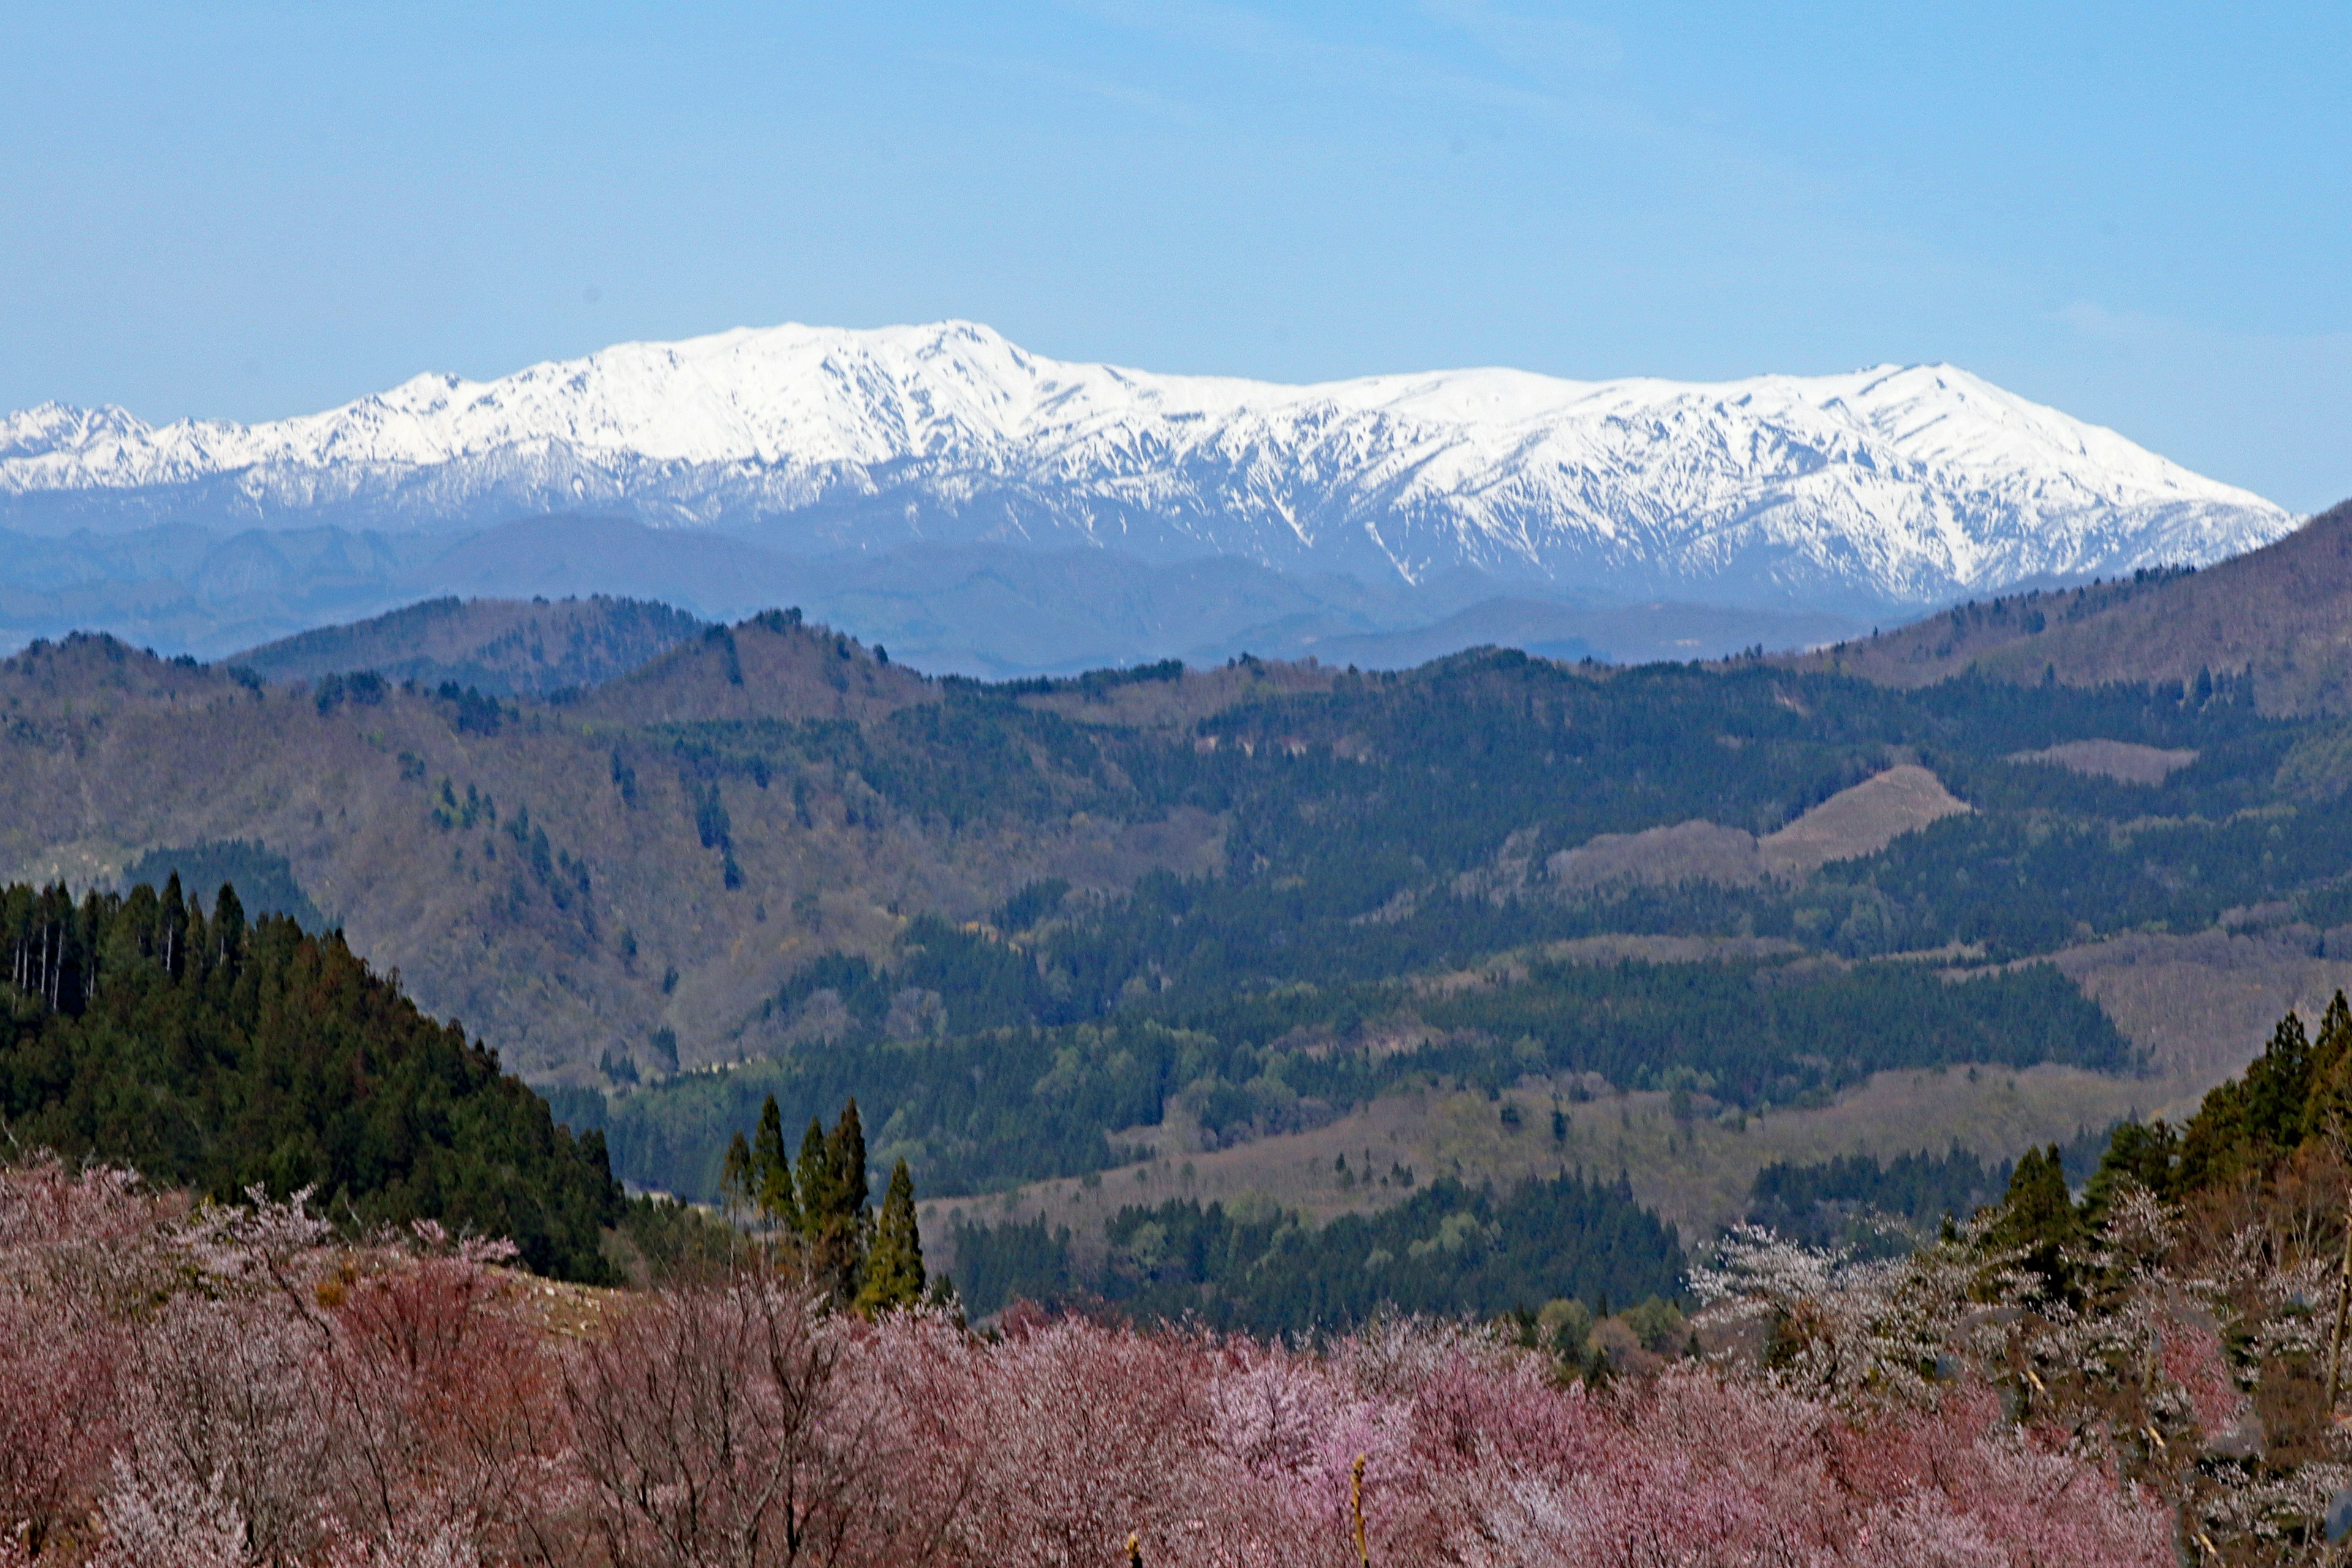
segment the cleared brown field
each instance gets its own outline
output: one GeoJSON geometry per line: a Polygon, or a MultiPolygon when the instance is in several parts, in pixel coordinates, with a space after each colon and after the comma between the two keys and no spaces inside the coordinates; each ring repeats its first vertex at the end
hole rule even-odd
{"type": "Polygon", "coordinates": [[[1834,861],[1876,853],[1902,836],[1971,808],[1947,791],[1936,774],[1923,766],[1901,763],[1834,795],[1759,842],[1759,854],[1768,871],[1780,876],[1802,876],[1834,861]]]}
{"type": "Polygon", "coordinates": [[[1971,808],[1948,792],[1930,769],[1906,763],[1895,766],[1831,796],[1764,837],[1710,821],[1694,820],[1632,834],[1601,836],[1550,857],[1546,868],[1556,887],[1580,893],[1614,883],[1635,882],[1664,887],[1695,880],[1748,887],[1769,878],[1799,879],[1834,861],[1876,853],[1901,836],[1971,808]]]}
{"type": "Polygon", "coordinates": [[[2174,772],[2195,762],[2200,753],[2192,750],[2162,748],[2107,739],[2072,741],[2039,750],[2013,753],[2005,760],[2014,763],[2052,764],[2087,776],[2102,776],[2126,783],[2158,784],[2174,772]]]}

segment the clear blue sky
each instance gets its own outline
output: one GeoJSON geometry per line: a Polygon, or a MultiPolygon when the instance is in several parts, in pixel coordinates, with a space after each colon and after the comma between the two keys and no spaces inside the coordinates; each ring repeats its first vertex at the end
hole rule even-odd
{"type": "Polygon", "coordinates": [[[431,368],[483,377],[613,342],[794,320],[855,326],[962,315],[1051,355],[1289,379],[1497,362],[1571,376],[1714,377],[1947,359],[2305,510],[2352,494],[2352,5],[1273,5],[1190,4],[359,7],[219,3],[201,6],[15,5],[0,26],[0,404],[116,401],[150,418],[309,412],[431,368]]]}

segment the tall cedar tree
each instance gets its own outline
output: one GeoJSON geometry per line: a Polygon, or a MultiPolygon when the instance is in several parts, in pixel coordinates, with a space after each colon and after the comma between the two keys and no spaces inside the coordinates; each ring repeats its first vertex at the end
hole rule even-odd
{"type": "Polygon", "coordinates": [[[911,1175],[903,1157],[895,1163],[864,1267],[863,1277],[855,1306],[865,1315],[920,1303],[927,1282],[921,1253],[911,1175]]]}
{"type": "Polygon", "coordinates": [[[780,1110],[773,1095],[770,1094],[763,1105],[751,1151],[751,1171],[755,1198],[760,1214],[769,1225],[783,1234],[797,1234],[800,1225],[792,1171],[782,1135],[780,1110]]]}
{"type": "Polygon", "coordinates": [[[757,1189],[751,1149],[740,1129],[734,1134],[728,1148],[722,1167],[720,1181],[722,1202],[731,1222],[751,1211],[757,1189]]]}
{"type": "Polygon", "coordinates": [[[2023,1249],[2025,1268],[2042,1279],[2046,1291],[2054,1297],[2063,1295],[2072,1287],[2064,1252],[2082,1238],[2082,1222],[2070,1195],[2058,1146],[2053,1143],[2046,1151],[2030,1149],[2018,1160],[1992,1237],[1998,1245],[2023,1249]]]}
{"type": "Polygon", "coordinates": [[[810,1277],[840,1301],[852,1301],[857,1294],[871,1222],[865,1208],[868,1194],[864,1138],[854,1097],[848,1101],[830,1134],[814,1118],[803,1139],[799,1177],[801,1233],[805,1239],[810,1277]]]}
{"type": "Polygon", "coordinates": [[[2180,1134],[2179,1165],[2170,1184],[2185,1193],[2262,1173],[2309,1140],[2333,1142],[2352,1136],[2352,1009],[2339,991],[2325,1012],[2316,1042],[2307,1041],[2300,1018],[2292,1012],[2281,1020],[2263,1055],[2250,1065],[2242,1078],[2212,1089],[2180,1134]]]}
{"type": "Polygon", "coordinates": [[[813,1116],[803,1139],[798,1167],[799,1229],[803,1238],[814,1242],[821,1217],[831,1209],[833,1184],[829,1148],[821,1120],[813,1116]]]}
{"type": "Polygon", "coordinates": [[[798,1169],[799,1231],[811,1279],[836,1296],[845,1289],[845,1262],[839,1226],[835,1219],[839,1184],[833,1168],[832,1147],[820,1120],[813,1115],[803,1140],[798,1169]]]}

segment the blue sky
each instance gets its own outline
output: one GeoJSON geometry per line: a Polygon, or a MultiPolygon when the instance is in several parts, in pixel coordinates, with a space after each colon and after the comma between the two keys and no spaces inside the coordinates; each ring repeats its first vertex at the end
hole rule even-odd
{"type": "Polygon", "coordinates": [[[856,326],[962,315],[1058,356],[1287,379],[1498,363],[1567,375],[1708,377],[1946,359],[2305,510],[2352,492],[2352,5],[1636,5],[1110,4],[821,6],[20,5],[0,26],[0,405],[116,401],[148,417],[277,416],[324,407],[428,369],[486,376],[613,342],[794,320],[856,326]]]}

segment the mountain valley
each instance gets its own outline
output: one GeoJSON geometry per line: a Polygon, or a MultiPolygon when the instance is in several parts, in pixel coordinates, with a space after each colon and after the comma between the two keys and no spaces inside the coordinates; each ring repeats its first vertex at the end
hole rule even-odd
{"type": "Polygon", "coordinates": [[[1408,1195],[1368,1179],[1339,1193],[1305,1162],[1370,1126],[1424,1178],[1578,1164],[1629,1173],[1641,1200],[1702,1233],[1738,1211],[1742,1183],[1769,1161],[1961,1144],[1985,1158],[2189,1102],[2250,1056],[2269,1019],[2352,978],[2352,839],[2327,721],[2267,714],[2226,668],[2194,690],[1959,679],[1895,687],[1756,659],[1630,668],[1473,651],[1397,675],[1245,658],[992,684],[927,676],[791,611],[713,626],[632,601],[438,602],[210,668],[87,637],[37,646],[0,668],[11,876],[89,886],[183,862],[276,868],[368,959],[478,1033],[641,1184],[708,1194],[723,1142],[773,1092],[794,1118],[857,1095],[887,1154],[910,1160],[935,1215],[991,1192],[991,1216],[1115,1217],[1119,1192],[1273,1190],[1282,1201],[1360,1209],[1408,1195]],[[1504,1105],[1539,1129],[1554,1095],[1571,1107],[1572,1136],[1496,1134],[1504,1105]]]}

